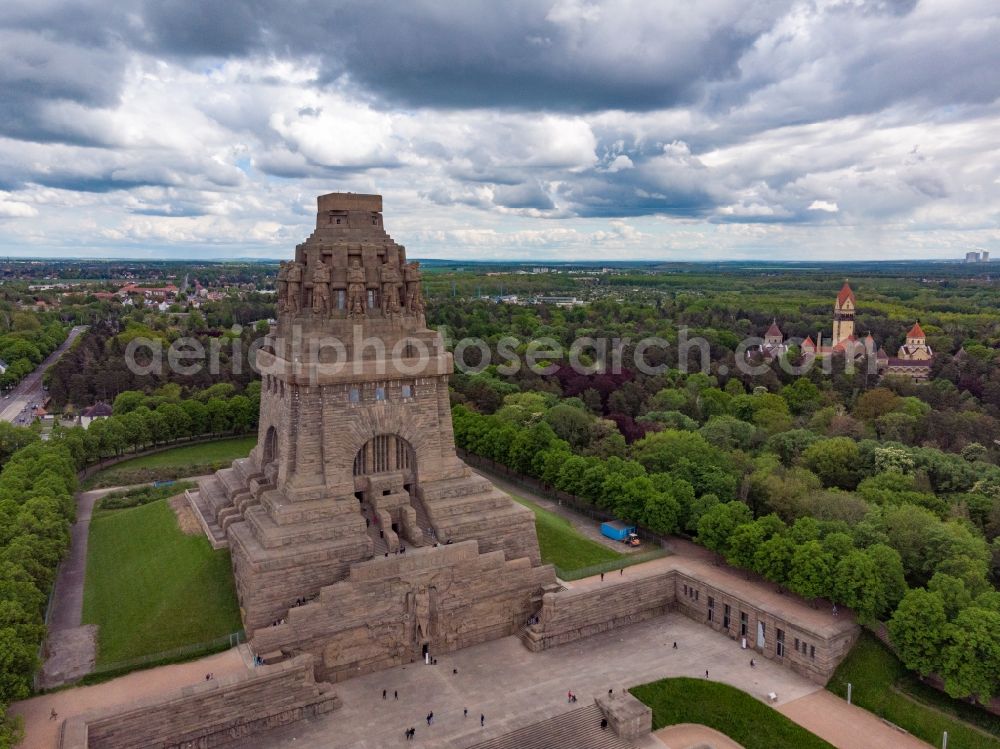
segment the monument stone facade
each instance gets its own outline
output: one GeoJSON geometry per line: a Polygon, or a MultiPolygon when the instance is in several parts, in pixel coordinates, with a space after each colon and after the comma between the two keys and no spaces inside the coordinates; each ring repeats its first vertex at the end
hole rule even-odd
{"type": "Polygon", "coordinates": [[[316,657],[317,678],[335,680],[517,632],[540,607],[543,592],[556,586],[554,569],[541,565],[533,514],[467,467],[455,454],[448,385],[454,362],[439,334],[426,328],[419,263],[407,261],[405,250],[383,230],[381,195],[334,193],[318,197],[316,229],[278,274],[278,318],[256,356],[262,382],[258,445],[250,455],[202,482],[188,497],[214,545],[230,547],[242,619],[256,653],[273,656],[310,652],[316,657]]]}

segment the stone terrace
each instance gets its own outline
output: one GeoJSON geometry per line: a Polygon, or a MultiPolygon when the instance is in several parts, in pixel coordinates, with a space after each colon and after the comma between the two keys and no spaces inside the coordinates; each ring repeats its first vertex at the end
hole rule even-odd
{"type": "Polygon", "coordinates": [[[772,691],[778,694],[778,704],[813,693],[820,687],[774,662],[759,658],[756,669],[749,666],[750,654],[726,637],[677,613],[538,653],[529,652],[515,636],[478,645],[439,658],[438,666],[413,664],[365,675],[336,685],[342,707],[333,714],[282,728],[247,743],[248,748],[327,749],[335,738],[338,749],[375,749],[404,744],[403,731],[412,726],[418,730],[411,746],[466,748],[587,705],[599,695],[670,676],[703,677],[707,668],[712,679],[732,684],[763,700],[772,691]],[[577,693],[579,704],[567,705],[567,690],[577,693]],[[428,728],[424,717],[433,710],[435,723],[428,728]],[[479,726],[479,714],[486,715],[485,728],[479,726]],[[382,701],[382,689],[388,690],[388,700],[382,701]],[[399,700],[393,700],[393,690],[399,691],[399,700]],[[469,718],[463,718],[463,708],[469,709],[469,718]]]}

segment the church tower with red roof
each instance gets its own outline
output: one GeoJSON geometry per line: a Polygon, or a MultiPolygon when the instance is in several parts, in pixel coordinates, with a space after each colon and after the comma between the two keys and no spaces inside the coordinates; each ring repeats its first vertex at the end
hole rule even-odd
{"type": "Polygon", "coordinates": [[[836,300],[834,309],[833,332],[832,344],[835,345],[853,337],[854,333],[854,319],[856,307],[854,292],[846,280],[836,300]]]}

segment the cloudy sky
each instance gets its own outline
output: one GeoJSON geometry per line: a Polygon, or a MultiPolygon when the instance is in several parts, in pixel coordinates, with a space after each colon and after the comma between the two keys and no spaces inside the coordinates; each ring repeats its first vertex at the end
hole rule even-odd
{"type": "Polygon", "coordinates": [[[340,190],[384,193],[387,230],[415,256],[530,259],[917,258],[955,257],[974,247],[1000,249],[1000,8],[995,0],[398,0],[4,0],[0,5],[0,255],[183,257],[284,257],[310,231],[318,193],[340,190]]]}

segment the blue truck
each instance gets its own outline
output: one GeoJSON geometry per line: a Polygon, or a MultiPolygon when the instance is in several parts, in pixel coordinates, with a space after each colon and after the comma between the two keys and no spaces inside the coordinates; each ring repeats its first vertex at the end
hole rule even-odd
{"type": "Polygon", "coordinates": [[[600,527],[603,535],[614,540],[629,544],[634,545],[632,539],[638,540],[636,533],[636,526],[628,524],[618,520],[603,522],[600,527]]]}

